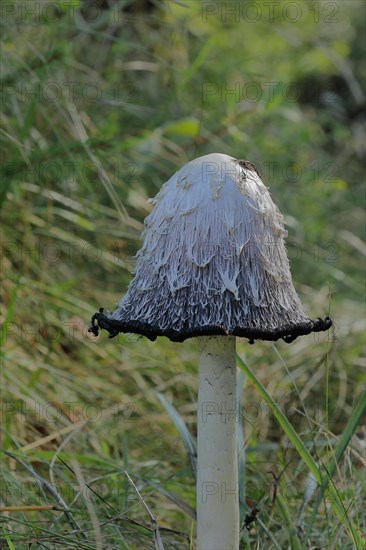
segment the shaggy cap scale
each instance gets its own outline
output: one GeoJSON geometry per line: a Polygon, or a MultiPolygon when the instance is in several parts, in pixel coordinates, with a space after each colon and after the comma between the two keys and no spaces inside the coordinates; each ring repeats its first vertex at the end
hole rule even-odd
{"type": "Polygon", "coordinates": [[[176,342],[194,336],[230,334],[254,339],[275,340],[282,338],[288,343],[300,335],[328,329],[332,323],[330,319],[313,321],[307,318],[292,283],[284,241],[287,234],[282,216],[251,162],[238,160],[223,154],[209,154],[189,162],[166,182],[153,201],[154,209],[145,221],[144,244],[138,253],[135,275],[114,313],[106,314],[101,310],[93,316],[90,330],[98,335],[98,328],[108,329],[111,338],[120,332],[133,332],[142,334],[153,340],[158,336],[166,336],[176,342]]]}

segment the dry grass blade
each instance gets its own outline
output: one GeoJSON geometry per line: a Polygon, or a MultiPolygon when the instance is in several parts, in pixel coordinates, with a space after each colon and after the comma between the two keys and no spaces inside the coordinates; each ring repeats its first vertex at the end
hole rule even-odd
{"type": "Polygon", "coordinates": [[[127,471],[124,471],[129,481],[139,498],[143,506],[147,512],[150,518],[151,523],[154,535],[154,539],[155,545],[156,550],[164,550],[164,545],[163,545],[158,525],[155,516],[154,516],[144,500],[138,489],[129,475],[127,471]]]}
{"type": "MultiPolygon", "coordinates": [[[[68,507],[65,502],[59,494],[54,487],[53,487],[41,476],[36,472],[32,466],[22,461],[21,459],[11,452],[5,451],[5,454],[9,456],[15,460],[27,470],[42,486],[45,490],[51,494],[53,498],[57,501],[64,512],[65,516],[70,524],[74,530],[81,531],[79,526],[77,522],[74,518],[72,514],[68,511],[68,507]]],[[[79,534],[83,536],[83,532],[79,534]]]]}
{"type": "Polygon", "coordinates": [[[1,506],[0,508],[0,512],[7,512],[30,511],[61,511],[66,512],[64,511],[69,511],[71,510],[66,510],[63,508],[52,505],[31,505],[27,506],[1,506]]]}
{"type": "Polygon", "coordinates": [[[158,521],[164,547],[192,550],[193,544],[182,533],[194,535],[195,486],[194,481],[197,379],[197,341],[173,345],[161,337],[154,343],[125,333],[111,342],[103,335],[97,340],[86,332],[89,318],[101,304],[111,308],[130,282],[145,216],[152,210],[147,201],[180,166],[196,157],[217,151],[254,161],[287,219],[289,234],[288,247],[292,273],[309,315],[327,311],[329,286],[332,290],[333,334],[302,338],[290,346],[276,345],[283,362],[272,346],[238,339],[237,348],[282,410],[318,466],[324,485],[319,492],[319,475],[313,476],[278,424],[269,405],[248,380],[238,412],[241,514],[247,514],[246,499],[263,503],[256,528],[242,534],[242,548],[289,549],[289,529],[297,528],[302,547],[355,549],[354,540],[343,522],[340,527],[330,500],[342,501],[345,515],[362,529],[364,525],[364,434],[355,405],[364,390],[364,212],[362,208],[364,163],[364,96],[355,89],[362,73],[362,25],[365,2],[298,2],[273,7],[271,13],[258,3],[258,22],[241,2],[229,9],[227,3],[155,0],[46,2],[23,0],[2,3],[2,92],[0,146],[3,156],[0,198],[3,225],[0,238],[2,277],[0,304],[2,448],[12,455],[3,455],[0,470],[1,505],[12,510],[1,514],[0,548],[59,548],[91,550],[97,545],[88,507],[69,464],[78,460],[98,519],[105,549],[155,548],[152,524],[124,472],[129,472],[158,521]],[[286,447],[291,463],[277,487],[288,510],[271,505],[268,471],[282,472],[286,447]],[[50,505],[63,511],[17,510],[13,507],[50,505]],[[322,47],[308,49],[316,36],[322,47]],[[331,342],[327,372],[324,358],[331,342]],[[156,398],[161,391],[170,406],[156,398]],[[329,386],[325,400],[323,378],[329,386]]]}
{"type": "MultiPolygon", "coordinates": [[[[179,498],[174,494],[163,487],[159,483],[159,485],[145,478],[143,481],[156,489],[163,495],[168,499],[175,504],[186,514],[194,520],[196,520],[196,510],[186,502],[179,498]]],[[[172,476],[168,479],[170,479],[174,476],[172,476]]]]}
{"type": "Polygon", "coordinates": [[[90,499],[88,494],[85,493],[85,489],[89,490],[86,483],[79,464],[77,461],[73,461],[73,465],[76,477],[82,490],[82,494],[84,498],[91,522],[95,538],[96,550],[103,550],[103,538],[96,511],[91,499],[90,499]]]}

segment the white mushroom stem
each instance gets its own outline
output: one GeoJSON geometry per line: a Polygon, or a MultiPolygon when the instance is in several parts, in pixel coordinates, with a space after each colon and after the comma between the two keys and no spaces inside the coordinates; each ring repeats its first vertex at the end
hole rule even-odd
{"type": "Polygon", "coordinates": [[[197,497],[197,550],[239,550],[239,492],[237,454],[236,361],[235,336],[207,336],[199,338],[200,351],[199,362],[199,387],[197,421],[198,426],[197,497]]]}

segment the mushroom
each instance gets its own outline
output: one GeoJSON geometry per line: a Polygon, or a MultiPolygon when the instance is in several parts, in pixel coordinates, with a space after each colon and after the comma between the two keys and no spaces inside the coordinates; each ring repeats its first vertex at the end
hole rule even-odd
{"type": "Polygon", "coordinates": [[[177,343],[191,337],[199,337],[199,388],[197,418],[198,439],[197,488],[197,546],[198,550],[239,549],[239,509],[236,418],[236,366],[235,337],[246,337],[252,344],[256,339],[277,341],[280,337],[289,344],[298,336],[329,329],[333,322],[329,318],[310,320],[305,314],[292,282],[284,241],[286,234],[283,218],[253,164],[224,154],[212,153],[188,162],[165,183],[153,201],[154,208],[145,221],[144,244],[138,253],[135,273],[126,293],[112,314],[101,309],[93,315],[90,331],[97,335],[99,329],[107,329],[111,338],[121,332],[134,332],[155,340],[157,336],[165,336],[177,343]]]}

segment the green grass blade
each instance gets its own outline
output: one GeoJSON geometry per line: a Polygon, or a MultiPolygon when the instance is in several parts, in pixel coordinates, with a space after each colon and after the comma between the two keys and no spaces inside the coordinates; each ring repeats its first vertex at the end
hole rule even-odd
{"type": "Polygon", "coordinates": [[[3,534],[9,549],[12,550],[16,550],[16,549],[9,536],[6,532],[3,526],[2,528],[3,534]]]}
{"type": "MultiPolygon", "coordinates": [[[[304,462],[309,468],[314,477],[316,482],[323,491],[328,484],[330,475],[325,478],[322,474],[316,463],[294,429],[278,406],[255,375],[237,354],[239,366],[253,384],[259,393],[270,407],[275,417],[291,443],[298,452],[304,462]]],[[[340,521],[348,531],[356,548],[360,550],[364,548],[364,540],[358,528],[354,525],[349,517],[338,492],[334,492],[334,498],[330,503],[340,521]]],[[[354,430],[356,426],[355,422],[359,416],[360,419],[364,406],[361,398],[361,403],[354,412],[351,426],[354,430]]],[[[346,445],[346,436],[342,441],[342,445],[346,445]]],[[[348,432],[349,437],[351,427],[348,432]]]]}
{"type": "Polygon", "coordinates": [[[332,476],[335,472],[336,466],[342,457],[354,433],[362,418],[366,413],[366,389],[361,396],[346,426],[334,451],[333,456],[327,468],[327,475],[325,476],[316,501],[314,505],[311,517],[307,529],[305,540],[309,537],[311,529],[317,515],[319,507],[323,498],[332,476]]]}
{"type": "Polygon", "coordinates": [[[282,496],[278,494],[276,499],[279,509],[284,521],[284,525],[288,533],[290,545],[291,550],[301,550],[301,543],[293,526],[292,521],[291,515],[287,506],[285,500],[282,496]]]}
{"type": "Polygon", "coordinates": [[[336,447],[334,451],[334,455],[327,469],[330,477],[334,473],[337,463],[341,458],[358,426],[362,418],[366,413],[366,389],[365,389],[352,413],[336,447]]]}
{"type": "Polygon", "coordinates": [[[268,393],[264,387],[254,374],[239,356],[237,355],[239,366],[248,378],[253,384],[259,393],[270,407],[276,419],[284,431],[290,441],[312,473],[317,483],[320,485],[322,484],[322,478],[321,473],[316,463],[292,426],[280,409],[279,407],[268,393]]]}
{"type": "Polygon", "coordinates": [[[166,398],[162,393],[157,393],[158,397],[167,412],[180,434],[187,452],[190,462],[192,471],[195,478],[196,478],[196,459],[197,453],[195,444],[193,439],[183,419],[176,409],[166,398]]]}

